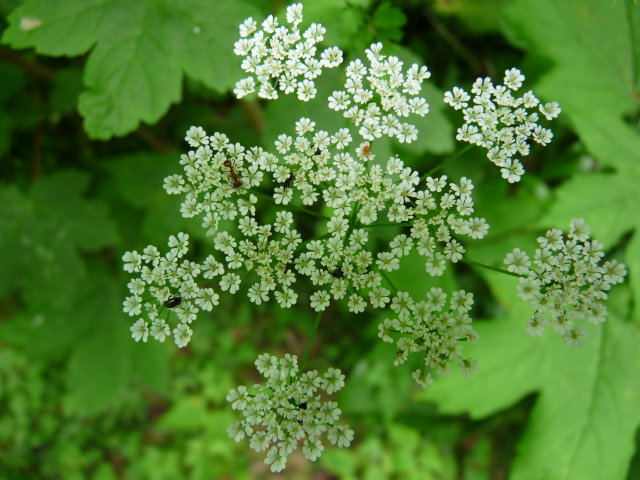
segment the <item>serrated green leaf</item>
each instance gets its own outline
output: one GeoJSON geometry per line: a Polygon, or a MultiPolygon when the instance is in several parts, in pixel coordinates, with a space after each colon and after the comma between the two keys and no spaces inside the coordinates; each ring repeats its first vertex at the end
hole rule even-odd
{"type": "Polygon", "coordinates": [[[80,2],[72,0],[64,0],[56,2],[56,8],[51,8],[51,3],[47,0],[32,0],[23,3],[10,14],[8,18],[9,26],[4,32],[1,42],[9,44],[15,48],[25,48],[34,47],[38,53],[55,56],[74,56],[84,53],[94,45],[99,36],[101,22],[104,10],[112,0],[89,0],[80,2]]]}
{"type": "Polygon", "coordinates": [[[402,28],[406,23],[407,19],[405,14],[398,8],[387,1],[380,4],[373,14],[372,18],[373,26],[379,33],[381,35],[388,38],[393,41],[401,41],[403,33],[402,28]]]}
{"type": "MultiPolygon", "coordinates": [[[[638,7],[622,2],[602,2],[598,0],[572,0],[568,2],[515,0],[505,10],[505,17],[512,39],[530,48],[536,53],[553,61],[553,68],[540,79],[536,89],[549,99],[558,100],[581,139],[593,155],[602,163],[617,168],[618,174],[598,173],[571,178],[557,190],[555,203],[540,221],[539,225],[565,228],[571,218],[583,218],[592,228],[594,236],[608,247],[612,245],[625,233],[640,227],[636,207],[640,200],[637,185],[640,180],[640,135],[622,121],[623,114],[639,109],[638,92],[637,31],[640,26],[640,16],[637,12],[638,7]]],[[[639,289],[634,285],[637,303],[639,289]]]]}
{"type": "Polygon", "coordinates": [[[478,322],[477,327],[481,339],[479,343],[468,348],[468,353],[478,359],[479,367],[476,377],[469,379],[456,374],[438,381],[424,394],[447,413],[469,412],[475,418],[481,418],[506,408],[528,393],[540,392],[530,422],[518,448],[519,454],[515,461],[510,478],[514,480],[557,480],[623,479],[634,448],[634,432],[640,420],[640,378],[635,374],[640,368],[640,359],[637,354],[640,344],[640,331],[637,326],[611,313],[606,323],[599,327],[591,327],[583,346],[573,349],[563,345],[559,335],[549,331],[541,338],[528,338],[523,331],[529,311],[514,295],[515,279],[498,279],[495,275],[489,275],[495,292],[509,308],[507,317],[489,322],[478,322]]]}
{"type": "Polygon", "coordinates": [[[553,61],[553,68],[539,82],[537,90],[550,99],[559,101],[568,116],[573,117],[588,112],[591,119],[605,111],[616,117],[638,107],[638,95],[634,90],[636,73],[633,29],[627,18],[629,6],[622,2],[595,0],[513,0],[504,9],[504,17],[508,26],[507,32],[515,42],[533,49],[536,53],[553,61]],[[583,111],[573,113],[574,108],[583,111]]]}
{"type": "Polygon", "coordinates": [[[85,119],[85,128],[92,138],[104,139],[129,133],[142,122],[154,123],[166,112],[170,105],[180,99],[183,73],[221,92],[226,91],[233,83],[233,74],[240,63],[233,53],[233,43],[237,36],[237,26],[245,17],[254,14],[255,8],[238,0],[228,0],[224,2],[211,2],[207,0],[192,0],[180,2],[145,0],[134,2],[123,0],[93,0],[86,2],[63,0],[57,3],[55,9],[45,0],[28,0],[9,16],[10,25],[3,35],[3,42],[17,48],[35,47],[41,54],[76,56],[91,49],[83,78],[85,89],[80,96],[78,108],[85,119]]]}

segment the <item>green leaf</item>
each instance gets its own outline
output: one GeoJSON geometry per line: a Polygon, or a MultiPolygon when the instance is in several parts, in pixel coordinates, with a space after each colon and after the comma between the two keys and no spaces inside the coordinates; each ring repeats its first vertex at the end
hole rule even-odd
{"type": "Polygon", "coordinates": [[[93,0],[86,2],[63,0],[57,3],[55,9],[51,8],[50,3],[42,0],[28,0],[9,16],[9,26],[3,36],[3,42],[17,48],[35,47],[41,54],[74,56],[90,51],[83,78],[85,89],[79,98],[79,111],[85,118],[85,128],[91,137],[101,139],[124,135],[137,128],[140,122],[154,123],[167,111],[170,105],[180,99],[183,73],[221,92],[226,91],[233,83],[233,73],[239,64],[233,53],[233,43],[237,36],[237,25],[247,16],[252,15],[255,9],[239,0],[212,2],[205,0],[192,0],[177,2],[158,0],[144,0],[136,2],[121,0],[93,0]]]}
{"type": "Polygon", "coordinates": [[[635,63],[635,40],[631,32],[640,25],[628,21],[629,9],[635,9],[624,2],[594,0],[512,0],[504,10],[507,32],[515,43],[528,48],[553,62],[553,67],[539,82],[537,90],[550,99],[559,101],[568,116],[573,120],[576,116],[587,115],[593,120],[599,121],[598,115],[606,113],[615,118],[638,107],[636,76],[638,67],[635,63]]]}
{"type": "Polygon", "coordinates": [[[460,19],[469,30],[476,32],[493,32],[499,30],[499,15],[505,0],[436,0],[433,7],[436,12],[443,15],[454,15],[460,19]]]}
{"type": "Polygon", "coordinates": [[[509,477],[515,480],[623,479],[634,448],[634,434],[640,420],[640,378],[636,373],[640,368],[640,331],[636,325],[624,321],[612,311],[604,325],[589,328],[589,336],[582,347],[573,349],[562,344],[560,336],[548,330],[542,338],[529,338],[523,331],[530,311],[515,295],[515,280],[500,278],[493,274],[488,276],[496,295],[503,300],[509,314],[497,320],[476,323],[481,339],[478,344],[468,347],[468,353],[478,359],[479,367],[476,378],[464,378],[457,373],[448,378],[439,380],[425,393],[425,397],[436,402],[444,413],[469,412],[473,418],[482,418],[508,407],[529,393],[540,392],[527,429],[518,447],[518,454],[509,477]]]}
{"type": "Polygon", "coordinates": [[[83,194],[88,185],[88,177],[76,171],[65,171],[39,179],[28,194],[24,194],[14,187],[0,187],[0,259],[4,272],[0,281],[0,296],[10,289],[19,289],[27,305],[36,310],[40,307],[61,308],[68,306],[73,298],[73,294],[83,280],[86,272],[79,251],[95,251],[116,243],[117,237],[114,225],[110,220],[106,206],[99,202],[85,198],[83,194]]]}
{"type": "Polygon", "coordinates": [[[86,298],[91,308],[84,313],[91,319],[93,326],[80,340],[70,359],[66,375],[67,392],[66,407],[69,412],[81,415],[91,415],[99,412],[121,400],[129,376],[131,350],[136,348],[129,335],[127,317],[121,313],[118,296],[113,283],[106,279],[93,277],[92,282],[95,291],[93,296],[86,298]]]}
{"type": "Polygon", "coordinates": [[[403,35],[402,26],[403,28],[407,21],[406,15],[398,8],[392,5],[391,2],[386,1],[380,4],[373,14],[372,18],[373,26],[379,33],[381,35],[393,41],[400,41],[403,35]]]}
{"type": "MultiPolygon", "coordinates": [[[[603,2],[599,0],[575,0],[564,2],[549,0],[513,0],[505,10],[505,19],[514,40],[553,62],[551,70],[542,77],[535,88],[546,97],[560,102],[563,111],[590,152],[602,163],[614,167],[618,172],[614,174],[596,173],[574,177],[557,189],[555,203],[540,221],[539,225],[566,228],[571,218],[583,218],[592,228],[593,236],[609,247],[615,244],[624,233],[634,230],[640,232],[640,222],[636,207],[640,201],[637,185],[640,180],[640,135],[622,121],[623,115],[638,109],[638,62],[637,33],[640,28],[640,15],[637,7],[624,2],[603,2]]],[[[638,248],[627,250],[628,261],[633,265],[631,273],[636,302],[640,301],[640,273],[637,260],[638,248]]]]}
{"type": "Polygon", "coordinates": [[[84,53],[94,45],[99,37],[103,14],[112,0],[90,0],[79,2],[71,0],[64,0],[56,2],[56,8],[51,8],[51,3],[47,0],[31,0],[23,3],[8,16],[9,27],[4,32],[2,41],[16,48],[25,48],[34,47],[39,54],[57,56],[76,56],[84,53]]]}

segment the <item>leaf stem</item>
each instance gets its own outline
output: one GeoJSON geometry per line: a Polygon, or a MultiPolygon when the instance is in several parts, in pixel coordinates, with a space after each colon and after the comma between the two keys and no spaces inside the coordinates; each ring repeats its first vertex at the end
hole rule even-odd
{"type": "Polygon", "coordinates": [[[420,182],[424,180],[428,177],[440,170],[448,163],[460,157],[472,148],[473,146],[472,144],[468,144],[460,150],[451,155],[435,166],[423,175],[420,179],[420,182]]]}
{"type": "Polygon", "coordinates": [[[385,280],[392,290],[394,294],[398,294],[398,290],[393,283],[385,271],[379,269],[379,271],[381,275],[385,280]]]}
{"type": "Polygon", "coordinates": [[[488,265],[470,260],[461,259],[460,262],[473,266],[483,268],[501,273],[520,278],[527,278],[527,276],[496,267],[488,265]]]}
{"type": "MultiPolygon", "coordinates": [[[[321,218],[326,220],[330,218],[326,216],[312,210],[308,209],[304,207],[298,206],[290,203],[287,206],[316,217],[321,218]]],[[[275,203],[275,201],[272,196],[258,191],[254,191],[250,192],[257,196],[275,203]]]]}
{"type": "Polygon", "coordinates": [[[300,363],[299,372],[302,373],[310,352],[311,347],[315,339],[322,316],[323,312],[321,311],[316,314],[310,335],[306,346],[300,363]]]}

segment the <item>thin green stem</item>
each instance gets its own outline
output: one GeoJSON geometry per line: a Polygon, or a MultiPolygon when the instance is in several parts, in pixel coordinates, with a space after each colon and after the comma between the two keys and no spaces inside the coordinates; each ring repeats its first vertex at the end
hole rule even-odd
{"type": "Polygon", "coordinates": [[[323,311],[317,313],[314,322],[308,341],[301,360],[299,370],[301,373],[304,371],[304,367],[308,358],[311,348],[317,334],[318,328],[322,317],[323,311]]]}
{"type": "Polygon", "coordinates": [[[385,280],[392,290],[394,294],[397,294],[398,290],[393,283],[389,277],[386,272],[380,269],[379,271],[382,276],[385,280]]]}
{"type": "Polygon", "coordinates": [[[405,222],[401,223],[385,223],[363,224],[356,224],[355,228],[367,228],[388,227],[393,227],[412,226],[414,222],[405,222]]]}
{"type": "Polygon", "coordinates": [[[343,242],[343,246],[346,246],[349,236],[353,230],[356,226],[356,222],[355,221],[357,213],[360,207],[360,206],[359,202],[357,202],[354,207],[348,220],[348,227],[343,242]]]}
{"type": "MultiPolygon", "coordinates": [[[[290,207],[318,218],[321,218],[326,220],[330,218],[326,216],[312,210],[299,206],[292,204],[288,204],[287,207],[290,207]]],[[[254,191],[250,192],[257,196],[275,203],[275,201],[272,196],[258,191],[254,191]]]]}
{"type": "Polygon", "coordinates": [[[520,278],[526,278],[527,276],[496,267],[469,260],[465,260],[461,260],[461,262],[469,265],[487,269],[512,276],[520,278]]]}
{"type": "Polygon", "coordinates": [[[462,156],[474,146],[470,144],[464,147],[460,150],[451,155],[437,165],[421,176],[421,181],[425,180],[428,177],[440,170],[448,163],[462,156]]]}

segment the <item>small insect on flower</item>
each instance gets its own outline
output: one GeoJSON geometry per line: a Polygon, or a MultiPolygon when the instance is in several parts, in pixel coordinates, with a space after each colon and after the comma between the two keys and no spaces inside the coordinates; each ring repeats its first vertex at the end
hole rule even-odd
{"type": "Polygon", "coordinates": [[[227,159],[223,162],[223,165],[229,169],[229,175],[231,182],[232,187],[237,189],[238,188],[242,186],[242,182],[239,177],[238,173],[235,171],[234,166],[231,160],[227,159]]]}
{"type": "Polygon", "coordinates": [[[371,148],[370,144],[366,143],[365,143],[362,148],[363,155],[367,156],[367,157],[371,155],[371,148]]]}
{"type": "Polygon", "coordinates": [[[335,269],[331,274],[334,278],[344,278],[345,275],[343,270],[339,267],[335,269]]]}
{"type": "Polygon", "coordinates": [[[171,309],[176,307],[180,305],[182,302],[182,298],[179,296],[173,296],[169,298],[164,302],[163,303],[164,307],[171,309]]]}
{"type": "Polygon", "coordinates": [[[283,183],[283,187],[286,189],[290,188],[292,181],[293,183],[294,175],[292,174],[290,174],[285,180],[283,183]]]}

